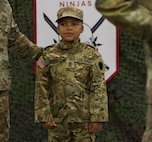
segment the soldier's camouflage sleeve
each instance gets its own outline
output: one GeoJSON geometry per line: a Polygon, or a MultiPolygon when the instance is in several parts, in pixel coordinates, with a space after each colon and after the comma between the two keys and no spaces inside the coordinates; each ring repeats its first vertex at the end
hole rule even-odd
{"type": "Polygon", "coordinates": [[[92,79],[91,84],[90,101],[90,121],[93,122],[107,122],[108,120],[108,100],[106,84],[105,79],[104,72],[105,74],[105,67],[102,59],[100,54],[97,52],[94,53],[95,57],[94,60],[94,64],[92,68],[92,79]]]}
{"type": "Polygon", "coordinates": [[[19,56],[22,58],[27,59],[37,59],[42,52],[43,48],[39,47],[28,39],[25,35],[21,33],[16,23],[15,24],[13,17],[12,20],[12,24],[8,38],[8,47],[9,51],[10,51],[19,56]]]}
{"type": "Polygon", "coordinates": [[[151,39],[152,37],[152,12],[151,14],[152,7],[151,0],[96,0],[96,1],[95,5],[98,11],[103,15],[111,22],[115,25],[117,26],[124,31],[130,33],[136,37],[137,37],[144,40],[147,39],[151,39]]]}
{"type": "Polygon", "coordinates": [[[36,75],[35,90],[34,104],[35,110],[35,122],[46,122],[53,121],[52,113],[50,112],[52,112],[50,106],[51,100],[50,100],[51,98],[49,92],[49,87],[48,83],[49,85],[48,69],[47,67],[41,68],[39,67],[41,66],[38,66],[36,71],[36,75]]]}

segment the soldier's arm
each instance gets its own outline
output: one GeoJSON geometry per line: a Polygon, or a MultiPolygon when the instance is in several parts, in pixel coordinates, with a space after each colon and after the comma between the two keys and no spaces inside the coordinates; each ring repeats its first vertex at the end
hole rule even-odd
{"type": "Polygon", "coordinates": [[[107,122],[108,120],[108,104],[107,91],[105,79],[104,75],[105,71],[105,68],[101,57],[98,52],[93,55],[99,54],[97,55],[99,56],[95,57],[94,64],[92,67],[91,75],[92,77],[91,83],[90,98],[89,107],[90,105],[90,113],[91,119],[90,117],[90,122],[107,122]]]}
{"type": "Polygon", "coordinates": [[[36,74],[35,89],[34,105],[35,109],[35,122],[49,122],[53,121],[53,117],[51,111],[52,113],[50,105],[51,103],[51,99],[49,91],[49,84],[48,69],[47,67],[43,67],[37,66],[36,74]],[[41,67],[43,68],[44,69],[41,69],[41,67]]]}
{"type": "Polygon", "coordinates": [[[39,47],[28,39],[25,35],[21,33],[16,23],[15,24],[13,17],[12,19],[12,24],[8,38],[8,47],[9,51],[10,51],[25,59],[31,59],[38,58],[38,57],[42,52],[43,49],[40,47],[39,47]]]}
{"type": "Polygon", "coordinates": [[[146,0],[144,4],[144,2],[143,0],[139,0],[137,3],[136,0],[96,0],[96,4],[95,4],[98,11],[104,15],[107,19],[122,30],[126,32],[130,33],[136,37],[137,37],[144,40],[147,39],[151,39],[152,37],[152,15],[150,9],[152,7],[148,7],[148,5],[151,5],[151,1],[150,0],[146,0]]]}

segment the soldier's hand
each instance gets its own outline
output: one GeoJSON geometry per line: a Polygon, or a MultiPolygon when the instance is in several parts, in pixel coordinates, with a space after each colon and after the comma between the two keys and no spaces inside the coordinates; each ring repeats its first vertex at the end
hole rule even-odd
{"type": "Polygon", "coordinates": [[[94,134],[99,132],[102,128],[102,123],[100,122],[96,122],[92,123],[89,123],[89,133],[94,134]]]}
{"type": "Polygon", "coordinates": [[[51,128],[56,127],[56,123],[53,121],[49,122],[43,122],[42,125],[44,128],[51,128]]]}

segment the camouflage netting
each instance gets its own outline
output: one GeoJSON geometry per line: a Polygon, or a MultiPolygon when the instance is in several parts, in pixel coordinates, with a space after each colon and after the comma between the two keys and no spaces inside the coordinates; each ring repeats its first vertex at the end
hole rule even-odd
{"type": "MultiPolygon", "coordinates": [[[[145,88],[146,77],[145,58],[145,54],[142,42],[141,42],[125,33],[119,32],[120,41],[119,42],[119,73],[107,84],[108,88],[109,102],[109,111],[110,119],[109,123],[104,124],[104,128],[97,136],[96,142],[140,142],[145,128],[146,101],[145,88]]],[[[33,61],[26,61],[19,58],[14,55],[10,54],[10,60],[12,68],[12,89],[10,97],[11,124],[10,135],[10,142],[47,142],[47,134],[46,130],[42,128],[39,124],[35,124],[34,121],[33,105],[34,103],[33,99],[34,97],[34,83],[35,77],[33,73],[33,61]]],[[[14,17],[20,28],[22,32],[26,34],[29,39],[33,41],[33,0],[10,0],[14,13],[14,17]]]]}

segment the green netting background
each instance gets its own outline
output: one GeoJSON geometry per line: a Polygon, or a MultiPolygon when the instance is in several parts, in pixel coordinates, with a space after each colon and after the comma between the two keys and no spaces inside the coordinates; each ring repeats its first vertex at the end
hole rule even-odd
{"type": "MultiPolygon", "coordinates": [[[[96,142],[140,142],[145,128],[146,101],[145,89],[146,75],[145,58],[145,54],[142,42],[135,39],[127,34],[120,31],[119,34],[119,72],[107,85],[108,89],[109,105],[109,111],[110,119],[109,123],[104,124],[104,127],[101,132],[97,134],[97,138],[96,142]]],[[[10,53],[10,61],[12,69],[12,89],[10,93],[10,107],[11,117],[10,142],[47,142],[47,131],[38,124],[34,124],[34,115],[33,111],[34,86],[35,77],[33,73],[33,62],[26,61],[15,56],[10,53]]],[[[13,9],[14,17],[21,31],[26,34],[29,39],[33,41],[33,0],[9,0],[11,5],[13,9]]]]}

